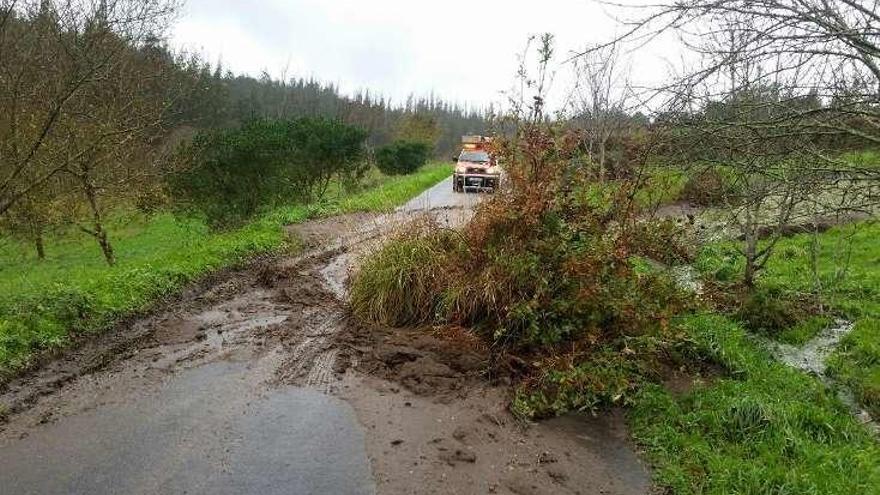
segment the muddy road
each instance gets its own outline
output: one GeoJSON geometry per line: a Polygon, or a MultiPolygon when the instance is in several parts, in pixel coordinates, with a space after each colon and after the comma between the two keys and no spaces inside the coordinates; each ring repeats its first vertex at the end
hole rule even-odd
{"type": "Polygon", "coordinates": [[[630,444],[619,412],[597,419],[574,416],[533,425],[519,424],[506,411],[508,388],[485,378],[486,351],[465,336],[442,335],[431,329],[364,329],[350,318],[345,305],[347,276],[362,251],[376,244],[397,223],[419,214],[430,214],[452,227],[463,223],[480,197],[453,193],[447,180],[390,215],[357,214],[290,227],[307,245],[304,255],[257,261],[244,268],[219,274],[192,288],[160,310],[86,342],[0,389],[0,403],[7,412],[0,424],[0,491],[5,494],[155,494],[202,493],[315,494],[504,493],[527,494],[576,493],[636,494],[649,492],[649,476],[630,444]]]}

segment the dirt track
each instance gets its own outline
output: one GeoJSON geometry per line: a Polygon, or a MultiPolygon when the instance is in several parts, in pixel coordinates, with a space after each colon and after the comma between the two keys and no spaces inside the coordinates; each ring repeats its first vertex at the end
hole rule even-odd
{"type": "Polygon", "coordinates": [[[485,352],[465,339],[439,338],[430,329],[388,330],[362,328],[350,319],[344,305],[346,276],[360,249],[379,239],[391,225],[427,208],[444,223],[455,225],[465,220],[476,197],[447,194],[445,182],[391,216],[355,215],[291,227],[308,245],[307,255],[255,263],[192,288],[171,307],[107,333],[0,390],[0,402],[12,412],[0,427],[0,485],[5,493],[333,493],[344,494],[373,493],[648,493],[648,475],[629,445],[620,413],[598,419],[571,417],[529,426],[518,423],[505,411],[507,388],[485,379],[485,352]]]}

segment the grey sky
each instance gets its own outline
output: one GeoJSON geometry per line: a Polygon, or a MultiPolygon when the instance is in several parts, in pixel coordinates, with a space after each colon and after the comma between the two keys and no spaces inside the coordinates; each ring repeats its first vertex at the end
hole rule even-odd
{"type": "MultiPolygon", "coordinates": [[[[176,46],[199,51],[213,61],[221,58],[226,69],[256,75],[264,70],[279,78],[287,66],[287,77],[313,76],[321,80],[338,83],[345,92],[364,89],[390,96],[400,102],[409,93],[420,95],[432,92],[449,100],[479,104],[500,101],[499,92],[510,87],[516,71],[516,57],[530,35],[552,31],[557,37],[557,50],[562,54],[590,43],[605,40],[618,29],[599,5],[588,0],[552,0],[530,1],[478,0],[415,1],[396,0],[187,0],[183,13],[172,34],[172,41],[176,46]]],[[[640,51],[633,65],[640,77],[663,70],[662,53],[645,49],[640,51]]],[[[556,86],[566,85],[564,73],[556,86]]]]}

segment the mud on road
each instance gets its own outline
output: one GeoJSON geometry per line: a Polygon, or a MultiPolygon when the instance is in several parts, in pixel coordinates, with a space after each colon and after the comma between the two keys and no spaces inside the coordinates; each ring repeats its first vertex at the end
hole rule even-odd
{"type": "MultiPolygon", "coordinates": [[[[574,416],[532,425],[520,424],[506,411],[509,389],[486,378],[487,352],[464,332],[454,335],[429,329],[396,330],[365,328],[351,318],[345,304],[347,278],[361,251],[382,237],[395,222],[408,218],[417,205],[386,218],[362,214],[309,223],[290,228],[307,246],[305,255],[259,261],[239,270],[226,272],[189,290],[169,307],[103,334],[0,389],[0,402],[10,411],[0,427],[0,483],[8,493],[497,493],[535,494],[566,493],[649,493],[649,475],[633,451],[620,412],[596,419],[574,416]]],[[[459,205],[431,206],[431,213],[452,227],[467,219],[470,210],[459,205]]]]}

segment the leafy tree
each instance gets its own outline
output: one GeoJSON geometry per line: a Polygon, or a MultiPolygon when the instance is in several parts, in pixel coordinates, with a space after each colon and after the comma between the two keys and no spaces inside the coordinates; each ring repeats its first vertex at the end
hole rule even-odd
{"type": "Polygon", "coordinates": [[[417,143],[423,143],[433,151],[436,146],[441,134],[441,130],[435,116],[425,113],[416,113],[403,118],[397,132],[397,140],[406,142],[417,143]]]}

